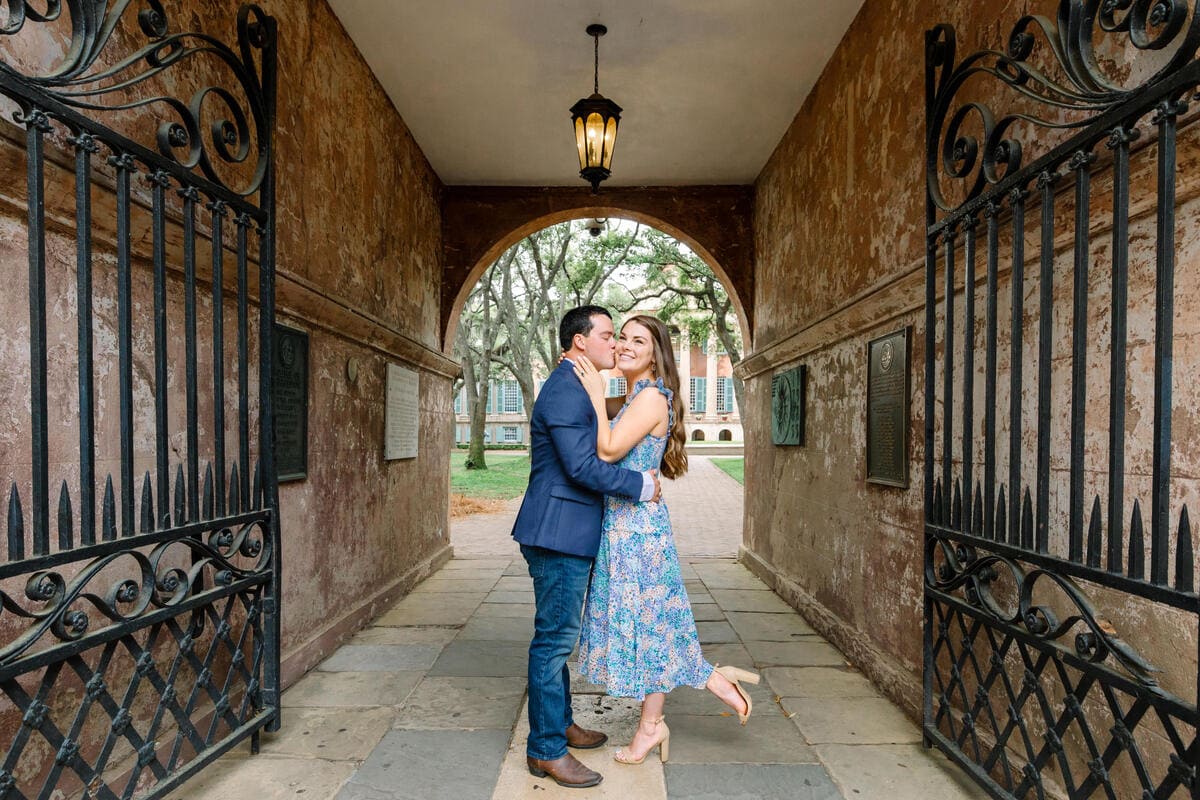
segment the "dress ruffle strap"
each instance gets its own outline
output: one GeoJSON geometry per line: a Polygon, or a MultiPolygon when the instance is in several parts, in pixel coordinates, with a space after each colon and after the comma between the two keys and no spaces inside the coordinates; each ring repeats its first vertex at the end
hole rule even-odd
{"type": "Polygon", "coordinates": [[[674,393],[666,386],[662,377],[658,377],[654,382],[647,378],[636,382],[630,395],[630,400],[647,387],[652,385],[656,388],[667,398],[668,404],[668,436],[675,423],[673,401],[674,393]]]}

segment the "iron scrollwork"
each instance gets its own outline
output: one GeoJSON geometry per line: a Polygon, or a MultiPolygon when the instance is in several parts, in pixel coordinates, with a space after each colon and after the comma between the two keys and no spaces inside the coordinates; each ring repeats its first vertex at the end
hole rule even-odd
{"type": "Polygon", "coordinates": [[[1106,605],[1119,620],[1114,592],[1150,607],[1196,613],[1193,542],[1187,507],[1172,501],[1172,372],[1177,210],[1177,134],[1200,80],[1200,9],[1187,0],[1046,0],[1056,15],[1025,14],[1012,26],[1003,47],[960,55],[953,27],[937,25],[926,36],[926,359],[924,735],[996,797],[1175,797],[1196,787],[1197,711],[1193,701],[1179,697],[1177,676],[1160,676],[1172,661],[1122,639],[1137,624],[1126,615],[1121,630],[1101,612],[1106,605]],[[1153,452],[1147,516],[1140,496],[1126,510],[1128,358],[1131,269],[1131,185],[1155,202],[1140,214],[1155,221],[1153,258],[1154,324],[1153,421],[1141,441],[1153,452]],[[1087,436],[1102,425],[1106,436],[1107,509],[1097,493],[1089,504],[1087,436]],[[1092,229],[1110,201],[1091,195],[1094,176],[1111,180],[1111,250],[1093,247],[1092,229]],[[1154,142],[1140,158],[1155,164],[1152,190],[1131,182],[1132,142],[1142,134],[1154,142]],[[1089,365],[1098,315],[1107,322],[1108,371],[1089,365]],[[1068,467],[1061,485],[1055,475],[1053,427],[1069,432],[1068,467]],[[1069,356],[1069,407],[1056,408],[1057,363],[1069,356]],[[1107,376],[1108,418],[1097,425],[1089,405],[1107,376]],[[1069,231],[1074,251],[1069,270],[1060,268],[1056,243],[1069,231]],[[977,420],[976,355],[982,355],[983,419],[977,420]],[[1069,349],[1062,347],[1056,329],[1060,319],[1071,328],[1069,349]],[[1112,292],[1101,289],[1095,263],[1106,266],[1112,292]],[[994,402],[1007,383],[1008,409],[994,402]],[[1021,401],[1036,394],[1036,413],[1021,401]],[[975,452],[976,431],[982,432],[982,454],[975,452]]]}
{"type": "Polygon", "coordinates": [[[0,609],[33,622],[23,634],[0,649],[0,669],[17,663],[38,643],[50,635],[63,642],[81,640],[91,629],[91,618],[79,605],[84,600],[113,625],[128,624],[155,610],[176,606],[206,590],[204,576],[210,573],[215,587],[227,587],[242,579],[267,579],[271,566],[270,538],[261,519],[233,528],[222,528],[211,532],[203,539],[191,537],[174,538],[161,543],[146,553],[136,550],[124,550],[95,558],[69,580],[58,570],[40,570],[29,575],[24,586],[24,598],[39,606],[31,609],[7,592],[0,591],[0,609]],[[126,566],[124,574],[114,579],[108,577],[112,567],[126,566]],[[181,567],[180,551],[190,551],[191,559],[187,568],[181,567]],[[236,563],[238,556],[250,560],[249,565],[236,563]],[[106,588],[98,593],[94,587],[107,582],[106,588]]]}
{"type": "Polygon", "coordinates": [[[1075,655],[1091,664],[1102,664],[1111,657],[1127,674],[1152,693],[1161,695],[1163,691],[1152,674],[1161,671],[1118,636],[1116,629],[1110,621],[1100,615],[1080,586],[1068,576],[1042,568],[1028,569],[1013,559],[994,553],[981,554],[972,546],[931,536],[927,538],[926,581],[929,587],[949,595],[961,590],[964,599],[998,623],[1019,627],[1041,641],[1063,648],[1062,641],[1075,632],[1071,648],[1075,655]],[[1038,583],[1049,583],[1075,609],[1062,621],[1049,605],[1034,602],[1033,595],[1038,583]],[[994,587],[1003,575],[1010,579],[1017,606],[1006,608],[996,596],[994,587]]]}
{"type": "MultiPolygon", "coordinates": [[[[80,111],[113,112],[167,106],[176,118],[159,122],[154,144],[161,155],[188,171],[198,169],[210,180],[242,197],[252,195],[262,187],[269,162],[269,115],[261,53],[275,45],[275,23],[258,5],[243,5],[238,12],[236,49],[214,37],[200,32],[169,33],[168,17],[160,0],[142,0],[144,7],[137,14],[138,26],[147,43],[112,64],[100,64],[100,58],[132,0],[83,0],[47,0],[45,11],[38,11],[25,0],[6,0],[8,19],[0,28],[0,36],[15,36],[29,23],[50,23],[61,19],[65,9],[71,20],[71,42],[63,61],[43,75],[21,75],[21,81],[37,87],[64,105],[80,111]],[[218,58],[231,72],[243,98],[221,85],[203,85],[186,100],[164,93],[106,103],[107,98],[137,89],[164,72],[206,54],[218,58]],[[232,185],[217,169],[218,162],[231,166],[245,164],[253,156],[251,176],[241,185],[232,185]],[[204,108],[211,100],[222,107],[205,131],[204,108]]],[[[23,122],[39,109],[26,108],[17,121],[23,122]]],[[[0,70],[12,71],[12,67],[0,61],[0,70]]]]}
{"type": "Polygon", "coordinates": [[[242,6],[236,17],[236,41],[227,44],[200,32],[173,33],[162,0],[0,0],[0,47],[30,44],[31,59],[57,58],[52,64],[18,66],[16,58],[0,56],[0,95],[24,130],[29,281],[29,477],[25,504],[14,478],[7,508],[7,559],[0,562],[0,615],[12,636],[0,644],[0,691],[5,699],[3,722],[10,733],[0,773],[0,796],[163,797],[238,742],[279,727],[280,658],[278,497],[272,465],[270,339],[274,316],[274,186],[271,143],[276,89],[276,22],[255,5],[242,6]],[[104,478],[97,475],[97,389],[92,198],[98,185],[115,196],[115,356],[119,425],[119,471],[104,478]],[[54,514],[49,465],[48,386],[61,365],[49,363],[45,330],[52,280],[74,283],[79,363],[62,368],[79,374],[79,491],[64,478],[54,514]],[[146,180],[152,264],[154,377],[147,388],[155,408],[153,471],[145,470],[138,509],[134,437],[135,271],[133,225],[135,176],[146,180]],[[45,258],[48,144],[74,159],[75,274],[45,258]],[[171,294],[181,300],[183,363],[178,378],[184,396],[186,445],[172,485],[167,361],[171,294]],[[224,357],[213,359],[211,429],[202,424],[200,354],[209,344],[216,354],[226,353],[225,306],[236,307],[237,416],[228,426],[224,357]],[[207,277],[197,270],[197,242],[204,237],[201,207],[209,211],[210,242],[232,244],[238,271],[235,292],[224,278],[226,246],[212,247],[212,336],[197,323],[198,290],[207,277]],[[250,249],[258,239],[258,397],[251,388],[250,249]],[[168,252],[168,223],[180,225],[182,260],[168,252]],[[257,400],[257,457],[266,469],[251,463],[252,402],[257,400]],[[226,457],[229,428],[237,438],[235,459],[226,457]],[[214,454],[201,479],[200,453],[214,454]],[[232,213],[234,233],[222,233],[232,213]]]}
{"type": "Polygon", "coordinates": [[[1169,76],[1194,59],[1200,44],[1200,15],[1190,14],[1187,0],[1060,0],[1055,19],[1033,14],[1022,16],[1010,31],[1005,50],[983,49],[958,60],[955,30],[950,25],[937,25],[927,36],[927,61],[933,71],[927,119],[926,183],[930,197],[943,212],[953,210],[1022,168],[1025,154],[1021,141],[1010,134],[1015,124],[1024,123],[1043,129],[1075,129],[1085,127],[1101,114],[1120,105],[1169,76]],[[1158,68],[1122,86],[1108,73],[1097,52],[1097,40],[1104,35],[1120,35],[1139,51],[1173,51],[1158,68]],[[960,90],[976,76],[1034,102],[1041,111],[998,114],[989,103],[978,99],[960,100],[960,90]],[[947,199],[940,184],[943,176],[965,187],[959,200],[947,199]],[[970,119],[982,128],[982,138],[966,131],[970,119]],[[1047,61],[1051,69],[1040,68],[1034,58],[1047,61]]]}

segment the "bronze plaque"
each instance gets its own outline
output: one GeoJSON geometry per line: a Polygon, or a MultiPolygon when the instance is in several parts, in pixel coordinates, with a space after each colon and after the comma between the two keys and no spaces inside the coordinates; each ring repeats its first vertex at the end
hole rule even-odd
{"type": "Polygon", "coordinates": [[[772,442],[777,445],[804,446],[806,377],[806,365],[801,365],[789,370],[778,373],[772,377],[772,442]]]}
{"type": "Polygon", "coordinates": [[[868,345],[867,421],[867,482],[904,488],[908,487],[908,444],[910,383],[909,378],[909,327],[872,340],[868,345]]]}
{"type": "Polygon", "coordinates": [[[307,431],[309,335],[305,332],[277,325],[274,329],[272,381],[272,403],[276,469],[278,482],[307,478],[307,431]]]}

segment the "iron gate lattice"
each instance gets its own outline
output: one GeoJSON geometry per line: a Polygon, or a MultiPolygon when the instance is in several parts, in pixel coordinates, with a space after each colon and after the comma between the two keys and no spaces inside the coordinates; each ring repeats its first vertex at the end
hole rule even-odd
{"type": "MultiPolygon", "coordinates": [[[[1112,622],[1131,608],[1185,625],[1187,643],[1196,636],[1197,600],[1188,488],[1172,473],[1177,207],[1179,203],[1177,145],[1198,146],[1189,110],[1200,84],[1200,17],[1186,0],[1061,0],[1055,17],[1026,15],[1013,26],[1004,48],[958,55],[954,28],[941,24],[926,35],[926,171],[927,205],[925,459],[924,735],[996,797],[1200,798],[1196,707],[1194,675],[1160,674],[1154,663],[1175,643],[1159,629],[1158,653],[1144,653],[1131,641],[1144,631],[1112,622]],[[1133,401],[1152,416],[1151,425],[1129,423],[1126,411],[1133,401]],[[1131,252],[1131,237],[1154,242],[1131,252]]],[[[1179,273],[1195,286],[1196,260],[1179,273]]],[[[1179,659],[1195,670],[1195,645],[1179,659]]]]}
{"type": "MultiPolygon", "coordinates": [[[[22,232],[28,247],[28,320],[0,319],[4,341],[28,337],[28,398],[5,397],[8,419],[24,421],[0,438],[0,465],[14,469],[7,505],[7,558],[0,571],[0,799],[161,797],[239,742],[279,725],[279,504],[270,434],[271,336],[274,319],[274,167],[272,155],[276,73],[276,21],[252,4],[238,10],[234,46],[201,32],[173,33],[161,0],[8,0],[0,27],[0,97],[18,126],[0,131],[0,164],[25,172],[24,186],[4,190],[3,205],[27,215],[22,232]],[[58,63],[31,68],[56,54],[58,63]],[[226,311],[235,319],[226,337],[226,311]]],[[[20,270],[8,269],[6,292],[22,289],[20,270]]]]}

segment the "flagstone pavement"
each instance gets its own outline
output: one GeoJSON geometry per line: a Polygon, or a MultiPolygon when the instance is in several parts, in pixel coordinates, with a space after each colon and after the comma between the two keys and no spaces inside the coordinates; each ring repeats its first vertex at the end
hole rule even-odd
{"type": "Polygon", "coordinates": [[[269,800],[276,797],[321,800],[600,798],[634,800],[666,798],[951,800],[986,797],[943,757],[922,747],[920,730],[765,585],[732,558],[740,539],[741,493],[737,483],[707,463],[693,465],[694,486],[680,481],[665,488],[681,543],[685,581],[707,660],[759,669],[766,680],[750,689],[755,712],[745,728],[708,692],[681,687],[667,696],[666,715],[672,732],[669,764],[652,757],[637,767],[614,763],[611,753],[630,738],[638,720],[636,702],[608,696],[576,675],[573,685],[576,721],[610,734],[607,747],[574,754],[605,777],[599,787],[572,791],[531,776],[525,767],[527,645],[532,631],[533,594],[525,563],[507,537],[509,514],[492,515],[485,546],[466,538],[479,519],[452,529],[457,556],[283,694],[283,730],[263,735],[260,755],[249,756],[245,748],[220,760],[171,796],[183,800],[269,800]],[[697,548],[683,545],[693,518],[712,522],[711,507],[688,512],[682,494],[712,498],[705,489],[736,498],[736,523],[697,548]],[[688,552],[727,549],[726,558],[691,556],[688,552]]]}

